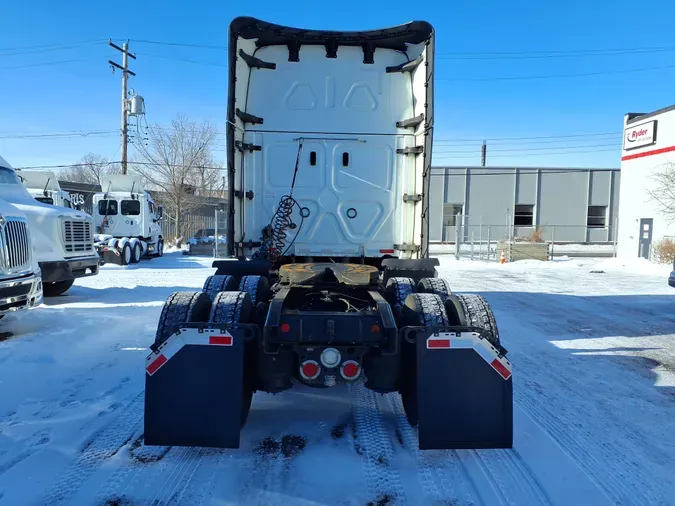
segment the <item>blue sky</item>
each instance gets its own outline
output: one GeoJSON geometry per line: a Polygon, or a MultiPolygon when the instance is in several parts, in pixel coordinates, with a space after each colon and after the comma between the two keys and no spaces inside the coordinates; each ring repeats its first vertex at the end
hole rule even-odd
{"type": "MultiPolygon", "coordinates": [[[[74,163],[88,151],[119,160],[119,138],[115,133],[85,137],[16,139],[7,136],[84,131],[113,131],[119,128],[120,77],[107,66],[108,58],[120,62],[120,55],[104,41],[131,39],[131,50],[137,54],[130,67],[137,73],[129,85],[146,98],[148,122],[166,124],[179,112],[197,119],[209,119],[224,131],[227,90],[226,51],[139,42],[151,41],[218,46],[226,46],[228,24],[234,16],[248,15],[291,26],[331,29],[368,29],[397,25],[413,19],[427,19],[437,28],[435,165],[478,164],[480,142],[463,139],[488,139],[488,165],[618,167],[623,116],[628,111],[648,112],[674,103],[675,68],[628,73],[545,79],[494,79],[592,73],[675,65],[675,43],[671,35],[675,3],[663,0],[642,3],[622,0],[514,1],[439,2],[365,1],[318,2],[314,1],[274,2],[176,1],[138,1],[124,5],[113,2],[29,0],[4,2],[0,38],[0,153],[15,166],[74,163]],[[588,50],[631,49],[669,48],[673,50],[624,51],[614,55],[588,56],[588,50]],[[71,48],[35,48],[31,46],[67,45],[92,40],[102,42],[71,48]],[[573,51],[576,57],[562,57],[561,51],[573,51]],[[546,136],[550,139],[506,139],[546,136]]],[[[224,162],[224,134],[216,155],[224,162]]]]}

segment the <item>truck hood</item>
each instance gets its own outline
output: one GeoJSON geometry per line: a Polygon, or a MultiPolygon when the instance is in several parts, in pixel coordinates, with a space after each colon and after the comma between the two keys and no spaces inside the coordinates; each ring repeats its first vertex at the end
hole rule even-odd
{"type": "Polygon", "coordinates": [[[12,193],[8,195],[4,188],[0,188],[0,199],[9,200],[9,204],[26,218],[31,232],[34,253],[38,262],[63,261],[60,217],[64,217],[74,220],[92,219],[84,213],[65,208],[51,206],[37,201],[29,195],[27,191],[23,194],[12,193]]]}
{"type": "Polygon", "coordinates": [[[6,218],[10,217],[21,218],[26,219],[26,215],[16,207],[4,200],[0,199],[0,215],[6,218]]]}

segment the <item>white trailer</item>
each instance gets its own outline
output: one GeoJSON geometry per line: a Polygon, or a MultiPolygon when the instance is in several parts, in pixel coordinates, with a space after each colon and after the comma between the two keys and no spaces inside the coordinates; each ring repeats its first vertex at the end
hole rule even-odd
{"type": "Polygon", "coordinates": [[[60,207],[75,208],[69,193],[61,189],[56,174],[50,171],[16,170],[17,174],[26,188],[29,194],[36,200],[41,203],[60,207]]]}
{"type": "Polygon", "coordinates": [[[105,262],[123,265],[138,263],[143,257],[163,256],[164,242],[161,225],[163,214],[162,206],[156,205],[150,194],[144,190],[141,180],[131,175],[112,175],[105,178],[101,183],[102,191],[93,196],[93,214],[97,233],[95,239],[97,248],[105,262]]]}
{"type": "Polygon", "coordinates": [[[25,188],[14,169],[0,156],[0,198],[9,203],[25,215],[32,239],[33,252],[40,266],[44,296],[57,296],[67,291],[73,284],[76,278],[98,274],[100,259],[93,245],[93,219],[86,213],[70,209],[44,204],[35,200],[25,188]]]}

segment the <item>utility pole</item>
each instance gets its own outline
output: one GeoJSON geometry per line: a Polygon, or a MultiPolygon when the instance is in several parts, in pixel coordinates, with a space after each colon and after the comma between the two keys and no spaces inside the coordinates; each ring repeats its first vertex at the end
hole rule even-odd
{"type": "Polygon", "coordinates": [[[485,167],[486,165],[486,156],[487,148],[486,141],[483,141],[481,149],[481,167],[485,167]]]}
{"type": "Polygon", "coordinates": [[[122,164],[122,174],[127,174],[127,156],[128,136],[127,117],[128,113],[127,100],[127,85],[128,75],[136,76],[135,73],[128,69],[128,56],[136,60],[136,56],[128,51],[129,42],[126,40],[121,48],[109,40],[109,45],[122,53],[122,66],[109,59],[109,63],[113,68],[113,72],[115,68],[122,70],[122,113],[121,124],[122,144],[121,148],[122,164]]]}

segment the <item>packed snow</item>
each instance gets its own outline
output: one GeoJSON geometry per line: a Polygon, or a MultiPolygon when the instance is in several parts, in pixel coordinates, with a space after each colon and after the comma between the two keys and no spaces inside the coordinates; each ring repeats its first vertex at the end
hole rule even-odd
{"type": "Polygon", "coordinates": [[[441,256],[441,272],[458,292],[482,293],[492,304],[514,371],[514,448],[510,450],[417,451],[417,432],[406,423],[398,395],[378,396],[358,385],[320,390],[297,388],[278,395],[256,393],[239,450],[149,447],[143,445],[144,362],[164,300],[174,291],[198,290],[213,271],[210,259],[185,256],[177,252],[130,267],[104,266],[98,276],[78,280],[68,293],[29,313],[7,316],[0,324],[0,505],[72,504],[76,505],[205,504],[325,505],[614,504],[672,504],[675,496],[675,433],[672,429],[675,418],[675,291],[667,285],[668,268],[641,261],[622,262],[616,259],[559,259],[549,262],[525,261],[506,265],[441,256]]]}

